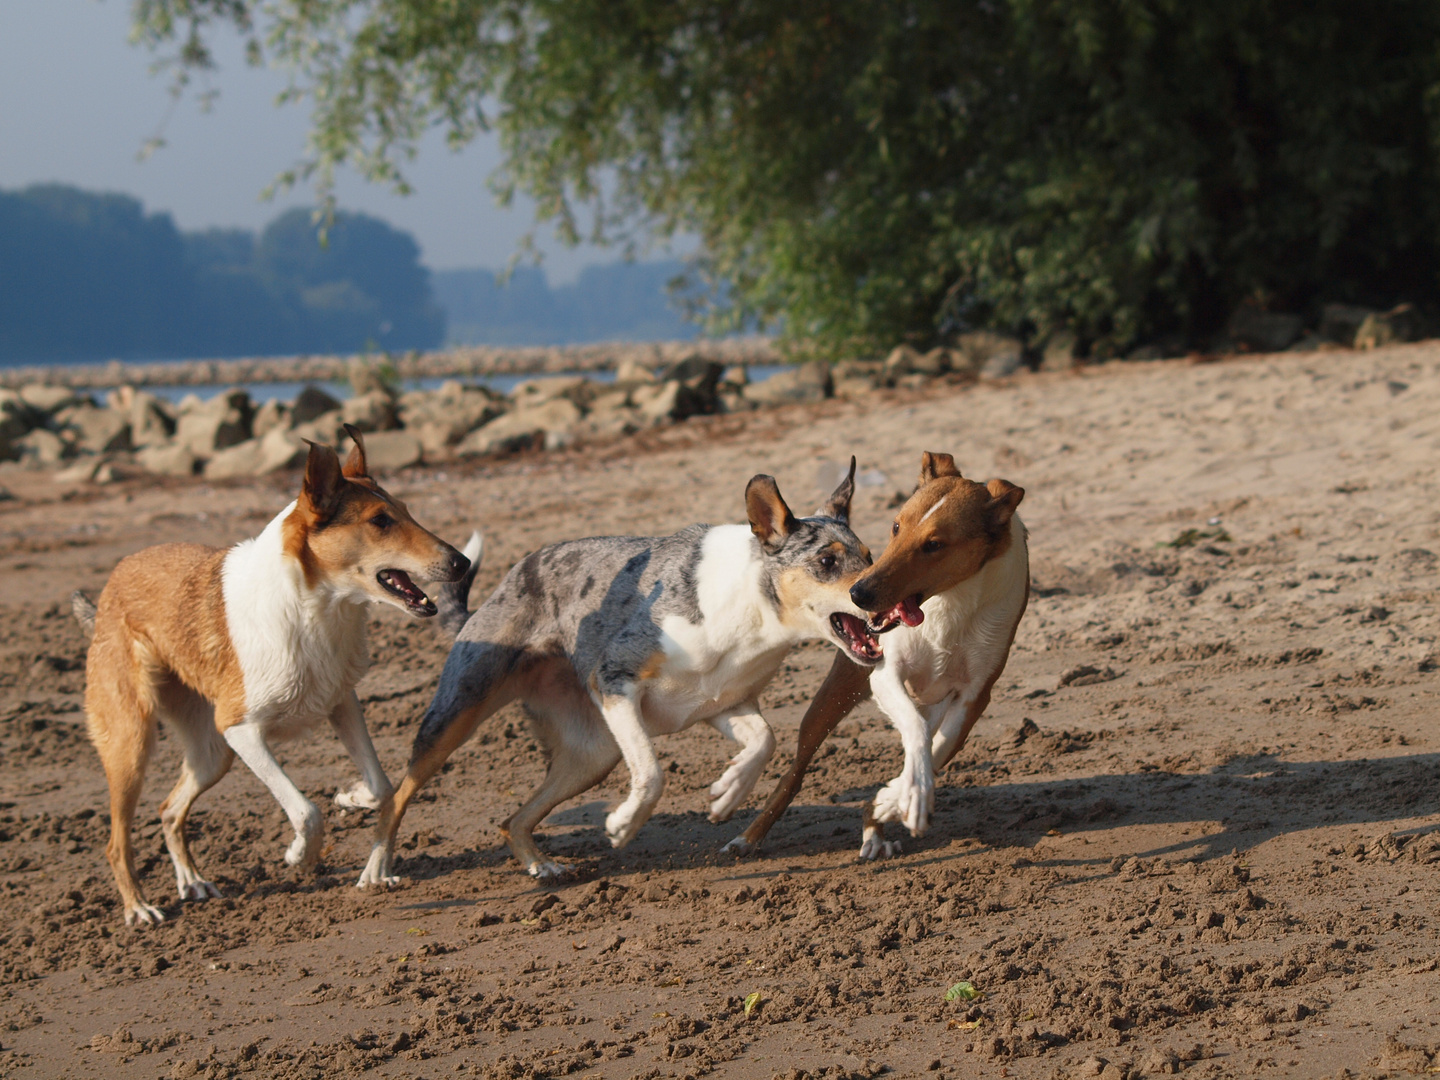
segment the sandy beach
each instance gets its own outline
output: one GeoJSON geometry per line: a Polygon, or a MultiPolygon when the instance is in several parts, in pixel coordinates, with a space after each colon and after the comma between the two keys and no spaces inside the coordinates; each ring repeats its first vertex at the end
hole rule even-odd
{"type": "MultiPolygon", "coordinates": [[[[1440,678],[1440,343],[1362,352],[1292,353],[1204,363],[1121,364],[693,419],[602,446],[405,470],[384,480],[422,522],[453,542],[480,528],[487,548],[472,602],[478,604],[515,560],[549,542],[592,534],[671,532],[692,521],[741,521],[746,480],[768,471],[798,513],[817,507],[851,453],[860,459],[854,528],[877,552],[927,450],[951,452],[967,477],[1003,477],[1025,488],[1034,591],[990,710],[940,783],[932,830],[890,861],[857,864],[862,802],[900,766],[900,742],[871,704],[844,721],[759,855],[741,862],[722,854],[787,764],[801,713],[832,659],[828,645],[796,649],[763,701],[781,746],[751,802],[724,826],[706,820],[707,790],[731,751],[708,727],[658,740],[669,782],[658,812],[629,848],[612,851],[599,826],[628,781],[623,769],[549,818],[539,842],[576,871],[561,887],[542,889],[521,874],[496,832],[545,769],[518,707],[492,718],[424,792],[403,823],[399,890],[363,893],[352,886],[368,851],[372,814],[333,807],[355,773],[329,732],[280,748],[289,774],[326,812],[330,837],[320,874],[296,874],[281,863],[289,826],[262,784],[240,765],[196,805],[191,847],[225,899],[178,905],[156,813],[178,767],[174,743],[162,737],[137,821],[142,880],[171,916],[161,928],[125,928],[107,862],[105,783],[81,713],[85,641],[67,605],[73,588],[96,594],[121,556],[175,538],[225,545],[254,534],[294,496],[296,472],[254,480],[140,479],[58,490],[46,472],[6,471],[0,531],[0,1075],[19,1077],[787,1077],[1319,1077],[1423,1074],[1439,1065],[1440,732],[1434,717],[1440,678]],[[962,979],[983,996],[945,1000],[962,979]]],[[[439,627],[385,610],[372,619],[373,667],[359,689],[383,763],[397,779],[448,647],[439,627]]]]}

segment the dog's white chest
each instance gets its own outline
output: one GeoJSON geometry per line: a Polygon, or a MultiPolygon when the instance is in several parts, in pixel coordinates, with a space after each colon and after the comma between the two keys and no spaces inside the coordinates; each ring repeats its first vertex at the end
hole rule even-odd
{"type": "Polygon", "coordinates": [[[296,734],[325,719],[362,676],[368,666],[364,607],[346,601],[328,600],[305,588],[301,568],[283,553],[279,527],[283,512],[260,536],[231,550],[224,563],[223,580],[227,624],[244,683],[247,719],[277,736],[296,734]]]}

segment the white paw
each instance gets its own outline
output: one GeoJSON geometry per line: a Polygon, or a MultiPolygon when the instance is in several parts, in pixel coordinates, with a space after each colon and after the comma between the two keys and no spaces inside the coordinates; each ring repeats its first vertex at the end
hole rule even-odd
{"type": "Polygon", "coordinates": [[[728,820],[740,807],[753,788],[756,776],[750,763],[736,760],[709,789],[712,800],[708,819],[713,823],[720,823],[728,820]]]}
{"type": "Polygon", "coordinates": [[[649,815],[648,809],[642,816],[641,808],[628,798],[621,806],[607,816],[605,824],[606,833],[615,849],[623,847],[632,840],[649,815]]]}
{"type": "Polygon", "coordinates": [[[124,916],[126,925],[159,925],[165,921],[165,916],[159,908],[143,902],[139,902],[125,911],[124,916]]]}
{"type": "Polygon", "coordinates": [[[881,822],[902,822],[915,837],[923,836],[928,827],[929,816],[934,804],[934,778],[927,769],[912,770],[908,768],[878,791],[874,800],[874,818],[881,822]]]}
{"type": "Polygon", "coordinates": [[[373,793],[363,780],[359,780],[349,790],[336,792],[333,800],[337,806],[348,809],[376,809],[382,801],[380,797],[373,793]]]}
{"type": "Polygon", "coordinates": [[[400,885],[400,877],[391,874],[391,855],[384,845],[377,844],[373,849],[366,866],[357,882],[357,888],[363,889],[373,885],[383,888],[392,888],[400,885]]]}
{"type": "Polygon", "coordinates": [[[223,895],[218,888],[211,883],[202,879],[196,878],[179,885],[179,894],[182,901],[190,900],[201,901],[211,898],[219,898],[223,895]]]}
{"type": "Polygon", "coordinates": [[[292,867],[310,868],[317,862],[320,854],[323,829],[323,818],[318,809],[312,805],[307,808],[300,824],[296,829],[296,836],[285,853],[285,862],[292,867]]]}
{"type": "Polygon", "coordinates": [[[527,868],[528,873],[533,877],[543,882],[550,882],[557,881],[569,875],[570,868],[558,863],[548,860],[538,860],[531,863],[527,868]]]}
{"type": "Polygon", "coordinates": [[[734,838],[722,848],[722,854],[729,854],[739,857],[747,857],[756,849],[743,834],[734,838]]]}
{"type": "Polygon", "coordinates": [[[858,856],[860,860],[873,861],[877,859],[894,857],[902,853],[902,848],[899,841],[886,841],[882,833],[877,830],[867,830],[858,856]]]}

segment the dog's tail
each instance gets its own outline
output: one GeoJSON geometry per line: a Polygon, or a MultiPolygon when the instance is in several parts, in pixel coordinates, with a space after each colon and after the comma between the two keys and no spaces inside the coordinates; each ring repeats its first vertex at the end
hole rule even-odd
{"type": "Polygon", "coordinates": [[[92,601],[82,592],[78,590],[72,593],[71,602],[73,614],[87,637],[93,637],[94,633],[97,610],[96,604],[92,601]]]}
{"type": "Polygon", "coordinates": [[[469,567],[463,576],[455,581],[440,584],[435,600],[438,611],[438,620],[443,629],[452,637],[456,636],[469,618],[468,596],[480,564],[483,551],[483,537],[477,532],[473,531],[462,552],[469,561],[469,567]]]}

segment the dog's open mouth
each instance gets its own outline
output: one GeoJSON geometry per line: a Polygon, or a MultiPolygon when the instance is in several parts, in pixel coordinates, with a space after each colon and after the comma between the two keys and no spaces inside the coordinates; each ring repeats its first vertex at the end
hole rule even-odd
{"type": "Polygon", "coordinates": [[[878,662],[883,654],[879,641],[867,628],[863,621],[848,613],[835,613],[830,616],[831,625],[835,632],[845,643],[850,652],[855,658],[870,663],[878,662]]]}
{"type": "Polygon", "coordinates": [[[873,616],[866,628],[871,635],[880,635],[903,623],[907,626],[917,626],[923,622],[924,614],[920,606],[923,599],[922,595],[918,593],[903,599],[889,609],[873,616]]]}
{"type": "Polygon", "coordinates": [[[436,605],[424,592],[414,585],[407,573],[397,569],[383,569],[377,575],[377,579],[383,588],[403,601],[407,610],[418,615],[428,616],[436,614],[436,605]]]}

